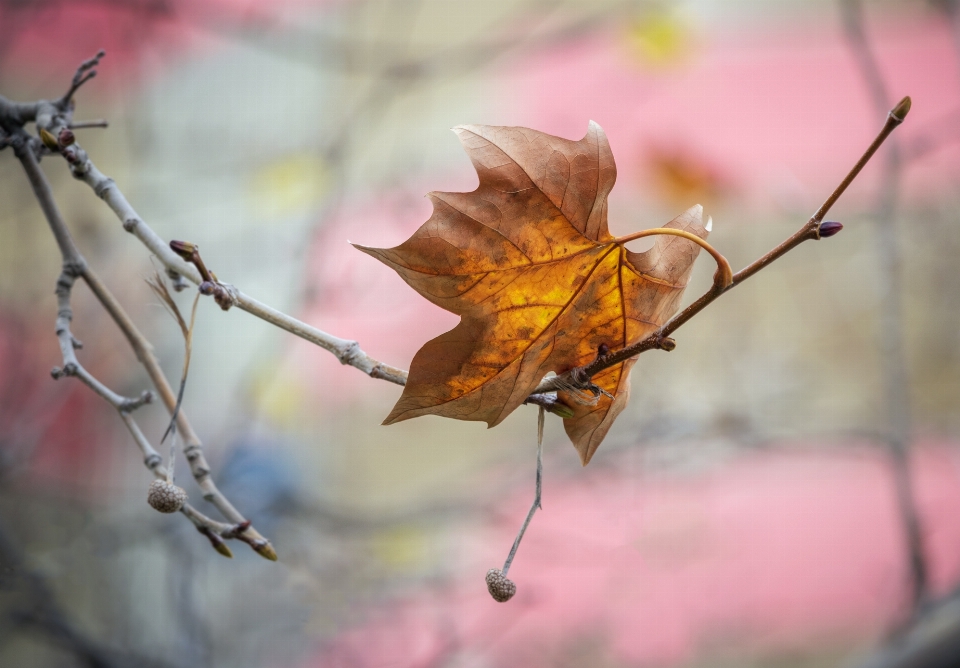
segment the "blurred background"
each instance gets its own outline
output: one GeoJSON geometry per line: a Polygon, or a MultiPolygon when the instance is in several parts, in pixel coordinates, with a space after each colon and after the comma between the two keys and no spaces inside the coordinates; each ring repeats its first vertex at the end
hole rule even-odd
{"type": "MultiPolygon", "coordinates": [[[[355,339],[376,359],[406,369],[420,344],[455,325],[456,317],[426,302],[385,267],[347,245],[396,246],[430,217],[426,191],[472,191],[477,177],[450,128],[458,124],[519,125],[578,140],[592,118],[609,136],[619,173],[609,204],[611,232],[620,235],[661,225],[697,202],[715,219],[711,241],[738,270],[799,228],[852,166],[902,95],[912,95],[913,111],[828,216],[846,226],[838,236],[800,247],[710,307],[676,334],[677,350],[644,354],[634,371],[631,401],[586,469],[551,415],[546,424],[544,499],[510,572],[519,592],[507,605],[489,599],[483,574],[502,564],[533,495],[537,410],[523,406],[496,430],[434,417],[380,427],[401,389],[340,365],[333,356],[245,314],[201,300],[185,404],[222,490],[274,545],[280,562],[268,563],[236,541],[226,561],[181,516],[160,516],[144,503],[151,476],[115,411],[78,382],[48,376],[61,359],[53,331],[60,255],[12,150],[0,153],[0,664],[12,666],[567,667],[889,665],[924,621],[950,607],[960,576],[960,219],[960,13],[954,0],[889,2],[655,0],[279,0],[270,4],[244,0],[1,0],[0,5],[0,94],[21,101],[60,96],[79,62],[106,48],[99,74],[77,96],[76,120],[107,119],[110,128],[77,130],[78,140],[160,236],[199,243],[206,263],[221,279],[336,336],[355,339]]],[[[150,338],[170,378],[179,378],[184,345],[178,328],[143,281],[160,266],[58,157],[42,162],[79,247],[150,338]]],[[[85,344],[79,358],[94,375],[127,396],[150,385],[119,332],[84,285],[74,289],[74,332],[85,344]]],[[[169,418],[158,402],[136,413],[155,445],[169,418]]],[[[686,301],[708,288],[714,268],[707,257],[698,263],[686,301]]],[[[176,476],[200,510],[213,515],[179,457],[176,476]]]]}

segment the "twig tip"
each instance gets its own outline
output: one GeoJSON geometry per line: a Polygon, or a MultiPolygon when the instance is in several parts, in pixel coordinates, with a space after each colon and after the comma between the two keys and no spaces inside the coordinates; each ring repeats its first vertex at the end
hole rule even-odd
{"type": "Polygon", "coordinates": [[[894,108],[890,113],[897,121],[902,122],[910,111],[912,104],[911,96],[905,96],[894,108]]]}
{"type": "Polygon", "coordinates": [[[255,551],[263,557],[271,561],[278,561],[278,555],[272,546],[268,541],[264,540],[258,545],[253,546],[255,551]]]}

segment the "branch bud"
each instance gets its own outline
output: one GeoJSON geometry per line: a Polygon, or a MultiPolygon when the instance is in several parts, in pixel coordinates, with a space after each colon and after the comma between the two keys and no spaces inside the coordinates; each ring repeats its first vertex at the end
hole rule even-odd
{"type": "Polygon", "coordinates": [[[844,226],[840,223],[835,221],[827,221],[821,223],[819,227],[819,238],[825,238],[830,237],[836,234],[842,230],[844,226]]]}
{"type": "Polygon", "coordinates": [[[277,561],[278,557],[277,553],[269,542],[264,540],[252,546],[255,551],[263,557],[271,561],[277,561]]]}
{"type": "Polygon", "coordinates": [[[63,147],[69,146],[75,143],[75,136],[73,132],[68,128],[63,128],[60,133],[58,139],[59,145],[63,147]]]}
{"type": "Polygon", "coordinates": [[[197,245],[190,242],[174,240],[169,241],[169,247],[183,259],[188,262],[191,262],[195,253],[199,250],[197,245]]]}
{"type": "Polygon", "coordinates": [[[902,122],[910,111],[913,102],[909,96],[905,96],[890,112],[891,116],[899,122],[902,122]]]}
{"type": "Polygon", "coordinates": [[[209,528],[201,525],[196,528],[202,534],[207,537],[210,542],[212,547],[221,555],[228,558],[232,558],[233,556],[232,552],[221,537],[209,528]]]}
{"type": "Polygon", "coordinates": [[[53,151],[60,151],[60,146],[56,138],[48,131],[44,128],[39,128],[39,135],[44,145],[49,149],[53,151]]]}
{"type": "Polygon", "coordinates": [[[676,341],[669,337],[662,337],[658,342],[658,347],[662,350],[668,352],[673,351],[676,347],[676,341]]]}
{"type": "Polygon", "coordinates": [[[559,400],[558,400],[544,407],[547,411],[564,419],[569,419],[574,417],[575,413],[573,409],[559,400]]]}

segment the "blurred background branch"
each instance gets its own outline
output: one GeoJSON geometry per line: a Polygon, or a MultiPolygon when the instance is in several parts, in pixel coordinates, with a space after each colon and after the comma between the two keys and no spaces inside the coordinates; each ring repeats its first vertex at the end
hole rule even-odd
{"type": "MultiPolygon", "coordinates": [[[[923,551],[922,528],[915,504],[911,480],[909,446],[912,435],[910,386],[904,341],[903,278],[903,263],[897,212],[902,169],[901,144],[897,137],[892,137],[884,156],[875,212],[879,267],[878,277],[881,307],[878,321],[887,437],[891,457],[898,505],[901,514],[910,571],[912,609],[918,611],[927,596],[927,568],[923,551]]],[[[890,96],[878,63],[872,52],[865,33],[862,5],[858,0],[841,0],[844,30],[876,110],[886,109],[890,102],[890,96]]]]}

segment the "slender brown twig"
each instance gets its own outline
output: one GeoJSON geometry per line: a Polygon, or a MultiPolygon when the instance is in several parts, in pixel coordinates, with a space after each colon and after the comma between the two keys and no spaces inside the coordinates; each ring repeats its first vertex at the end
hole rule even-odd
{"type": "MultiPolygon", "coordinates": [[[[580,367],[544,381],[534,391],[535,395],[555,391],[568,384],[578,387],[585,387],[593,376],[605,369],[621,363],[637,355],[652,349],[665,349],[664,342],[678,329],[723,294],[741,283],[804,242],[821,239],[821,223],[828,212],[895,128],[902,123],[910,109],[911,99],[905,96],[888,114],[882,129],[854,166],[810,219],[795,233],[776,247],[734,275],[730,284],[723,288],[713,287],[665,324],[659,330],[637,343],[602,356],[584,367],[580,367]]],[[[667,347],[672,349],[672,344],[668,343],[667,347]]]]}

